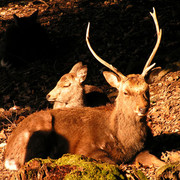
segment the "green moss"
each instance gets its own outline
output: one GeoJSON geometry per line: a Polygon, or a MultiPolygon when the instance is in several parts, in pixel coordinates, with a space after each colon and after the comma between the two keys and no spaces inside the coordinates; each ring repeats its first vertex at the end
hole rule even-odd
{"type": "Polygon", "coordinates": [[[92,159],[79,155],[75,155],[65,154],[64,156],[56,161],[57,165],[67,165],[76,166],[77,168],[77,169],[72,171],[68,174],[65,177],[66,180],[73,179],[96,179],[105,179],[103,178],[114,180],[118,178],[116,177],[121,177],[121,179],[126,179],[122,177],[120,171],[117,166],[108,164],[106,163],[100,163],[93,161],[92,160],[92,159]]]}
{"type": "Polygon", "coordinates": [[[77,169],[76,169],[72,171],[68,174],[65,177],[66,180],[73,179],[85,179],[83,180],[90,179],[109,179],[114,180],[121,177],[121,179],[126,179],[122,175],[120,171],[117,166],[104,163],[92,162],[92,159],[86,158],[82,156],[78,155],[69,155],[67,154],[62,157],[63,158],[58,159],[58,163],[62,165],[64,164],[77,166],[77,169]]]}
{"type": "Polygon", "coordinates": [[[117,179],[118,176],[119,178],[121,174],[120,171],[117,166],[108,164],[106,163],[100,163],[93,161],[92,163],[92,159],[88,158],[83,157],[85,156],[76,155],[72,155],[66,154],[61,158],[57,160],[58,164],[61,165],[65,165],[63,164],[77,166],[77,169],[66,175],[65,179],[93,179],[91,178],[98,179],[104,179],[106,176],[106,179],[117,179]]]}
{"type": "Polygon", "coordinates": [[[115,165],[111,165],[106,163],[102,163],[86,157],[79,155],[74,155],[66,154],[60,158],[56,160],[50,159],[44,159],[36,158],[28,162],[20,172],[21,176],[26,177],[25,179],[33,179],[36,177],[43,177],[44,180],[46,176],[47,176],[50,176],[52,172],[57,174],[57,179],[73,180],[77,180],[79,179],[83,180],[96,179],[100,180],[103,179],[111,180],[122,179],[127,179],[123,172],[115,165]],[[62,174],[63,167],[65,170],[62,174]],[[47,175],[47,171],[49,174],[47,175]]]}

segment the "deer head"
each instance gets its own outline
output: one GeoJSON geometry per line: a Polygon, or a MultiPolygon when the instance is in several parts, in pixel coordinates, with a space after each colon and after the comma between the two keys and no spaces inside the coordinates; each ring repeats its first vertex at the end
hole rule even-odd
{"type": "MultiPolygon", "coordinates": [[[[125,76],[114,67],[110,64],[109,64],[97,55],[92,48],[89,41],[89,33],[90,23],[88,23],[88,25],[86,33],[86,41],[89,49],[95,58],[101,63],[107,67],[115,73],[109,72],[103,72],[103,74],[108,83],[119,90],[119,96],[117,97],[116,102],[119,102],[122,107],[122,105],[125,107],[129,106],[134,107],[133,111],[140,117],[145,116],[147,112],[149,105],[149,87],[145,79],[145,78],[147,74],[155,65],[155,63],[154,62],[151,66],[151,63],[156,53],[160,43],[162,34],[162,30],[159,27],[156,15],[155,9],[153,7],[153,13],[150,13],[154,21],[156,28],[157,37],[157,41],[155,46],[149,58],[146,63],[142,73],[140,74],[133,74],[126,76],[125,76]]],[[[126,108],[122,108],[125,110],[126,112],[126,108]]]]}
{"type": "Polygon", "coordinates": [[[83,86],[82,84],[86,78],[87,74],[87,66],[83,65],[82,62],[78,62],[78,63],[74,65],[70,72],[62,76],[55,87],[52,91],[50,91],[46,97],[48,101],[55,101],[53,108],[55,109],[58,108],[65,107],[69,107],[84,106],[83,97],[84,93],[83,90],[83,86]]]}
{"type": "Polygon", "coordinates": [[[50,56],[49,55],[51,51],[51,44],[49,39],[48,34],[43,26],[41,26],[39,22],[37,20],[38,14],[38,10],[36,10],[33,14],[27,17],[18,17],[18,16],[14,14],[13,16],[14,20],[14,23],[7,28],[5,35],[5,52],[4,57],[5,63],[7,60],[9,65],[10,64],[17,68],[23,67],[32,62],[35,62],[37,58],[38,59],[42,57],[44,61],[45,59],[44,57],[50,56]]]}
{"type": "Polygon", "coordinates": [[[87,66],[83,65],[82,62],[77,62],[70,71],[69,73],[63,75],[60,79],[55,87],[52,91],[50,91],[46,97],[48,101],[50,101],[54,102],[53,109],[56,109],[66,107],[70,108],[73,107],[79,107],[88,106],[93,107],[103,105],[105,105],[110,102],[108,98],[104,92],[99,88],[97,86],[89,85],[84,85],[83,82],[85,81],[87,74],[87,66]]]}
{"type": "Polygon", "coordinates": [[[13,16],[15,23],[16,26],[23,29],[26,28],[26,29],[30,28],[36,24],[37,24],[38,10],[36,10],[31,16],[27,17],[19,18],[21,17],[19,17],[15,14],[13,14],[13,16]]]}

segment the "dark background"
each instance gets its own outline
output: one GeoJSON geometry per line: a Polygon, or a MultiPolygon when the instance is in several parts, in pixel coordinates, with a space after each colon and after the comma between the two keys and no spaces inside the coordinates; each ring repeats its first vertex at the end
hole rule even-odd
{"type": "MultiPolygon", "coordinates": [[[[74,0],[68,1],[64,0],[24,1],[1,0],[0,5],[0,59],[4,59],[4,54],[6,41],[5,36],[6,29],[14,23],[13,13],[20,17],[29,16],[39,8],[38,21],[46,32],[48,39],[43,46],[39,45],[36,49],[40,51],[33,54],[36,38],[32,44],[28,39],[24,41],[21,47],[18,43],[14,45],[15,51],[21,52],[22,47],[28,47],[31,50],[23,58],[23,63],[17,58],[8,58],[11,67],[7,68],[0,68],[0,107],[7,109],[15,105],[23,107],[29,106],[35,110],[45,109],[52,106],[45,98],[47,93],[54,87],[61,76],[69,71],[76,62],[81,61],[85,64],[87,64],[89,69],[86,83],[101,86],[108,92],[110,86],[105,82],[102,72],[105,68],[96,60],[89,51],[86,44],[85,39],[86,28],[89,21],[91,22],[90,35],[90,41],[93,48],[99,56],[117,68],[126,75],[130,73],[141,73],[147,59],[152,51],[156,42],[156,32],[154,23],[149,13],[155,7],[160,27],[163,31],[161,44],[153,61],[163,68],[170,68],[174,71],[179,68],[180,46],[180,4],[178,0],[132,0],[113,1],[95,0],[74,0]]],[[[28,38],[32,32],[27,32],[28,38]]]]}

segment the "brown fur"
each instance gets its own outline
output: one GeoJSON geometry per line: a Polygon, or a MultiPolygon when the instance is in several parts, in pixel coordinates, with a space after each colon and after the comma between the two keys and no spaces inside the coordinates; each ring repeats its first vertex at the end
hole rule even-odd
{"type": "Polygon", "coordinates": [[[121,81],[116,75],[111,72],[104,72],[104,75],[109,84],[118,89],[119,93],[116,100],[115,105],[110,105],[92,108],[88,107],[66,108],[43,111],[30,115],[29,117],[23,120],[13,132],[8,142],[5,157],[5,165],[7,168],[16,169],[25,163],[24,162],[34,157],[43,157],[47,155],[53,158],[57,158],[62,156],[62,154],[67,153],[81,154],[89,157],[111,163],[116,163],[129,162],[140,152],[145,148],[147,140],[152,136],[146,122],[146,115],[149,104],[149,97],[145,95],[148,93],[148,86],[147,84],[141,75],[131,75],[121,81]],[[29,132],[28,139],[26,136],[22,136],[22,132],[29,132]],[[141,110],[145,108],[145,112],[141,110]]]}
{"type": "MultiPolygon", "coordinates": [[[[30,160],[30,158],[26,156],[29,155],[27,156],[35,157],[27,150],[27,146],[30,139],[34,132],[42,131],[45,132],[43,133],[52,131],[52,117],[50,113],[45,111],[40,111],[40,112],[32,114],[33,115],[28,116],[25,120],[21,122],[18,126],[13,132],[9,139],[8,140],[8,144],[6,148],[6,157],[8,152],[8,158],[13,159],[15,155],[15,157],[17,166],[18,167],[24,163],[26,158],[27,159],[30,160]]],[[[39,145],[37,152],[38,150],[39,152],[40,147],[39,145]]]]}

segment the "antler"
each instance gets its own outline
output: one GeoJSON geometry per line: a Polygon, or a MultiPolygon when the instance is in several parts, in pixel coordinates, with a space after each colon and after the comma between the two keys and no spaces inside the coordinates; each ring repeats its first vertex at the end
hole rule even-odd
{"type": "Polygon", "coordinates": [[[86,41],[89,49],[95,58],[102,64],[110,69],[122,78],[126,77],[114,67],[110,64],[105,61],[96,54],[92,48],[89,41],[89,36],[90,22],[89,22],[87,27],[86,36],[86,41]]]}
{"type": "MultiPolygon", "coordinates": [[[[154,21],[156,27],[157,37],[157,41],[155,46],[148,60],[147,61],[145,66],[141,75],[144,77],[147,73],[148,71],[154,67],[156,63],[154,63],[151,65],[150,65],[157,51],[160,44],[161,39],[162,35],[162,29],[159,29],[159,26],[156,14],[155,8],[153,8],[153,13],[150,12],[151,15],[154,21]]],[[[124,78],[125,76],[114,67],[110,64],[105,61],[96,54],[92,48],[89,41],[89,33],[90,23],[88,23],[86,34],[86,41],[89,49],[95,58],[101,63],[113,71],[118,75],[119,75],[119,76],[124,78]]]]}
{"type": "Polygon", "coordinates": [[[153,13],[150,12],[151,15],[154,21],[156,27],[157,37],[157,41],[155,46],[147,62],[146,63],[146,64],[141,75],[144,76],[146,75],[148,71],[154,67],[156,63],[155,63],[151,65],[150,65],[158,49],[161,39],[162,33],[162,29],[159,29],[159,26],[156,14],[155,8],[153,8],[153,13]]]}

